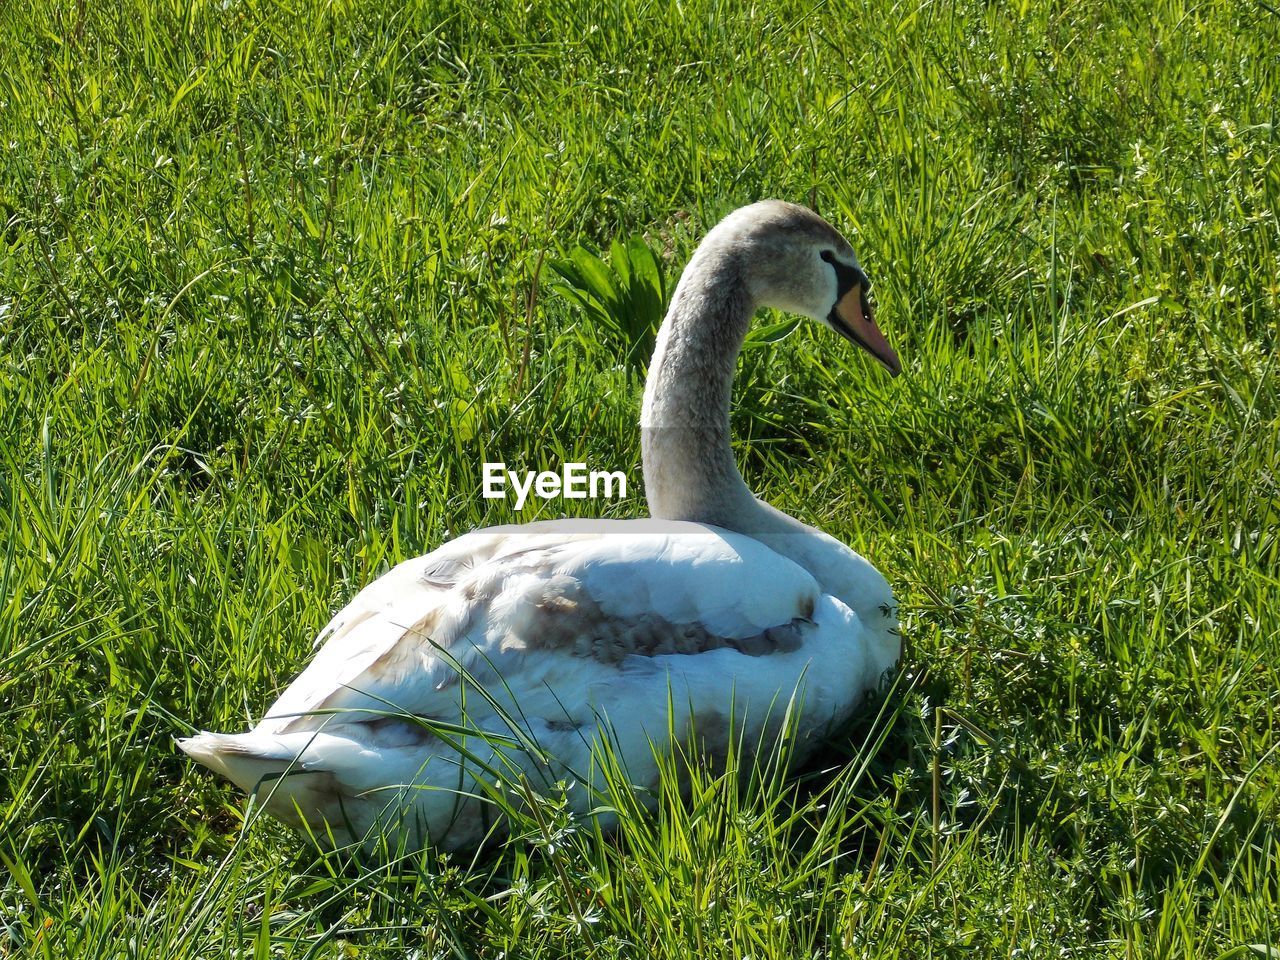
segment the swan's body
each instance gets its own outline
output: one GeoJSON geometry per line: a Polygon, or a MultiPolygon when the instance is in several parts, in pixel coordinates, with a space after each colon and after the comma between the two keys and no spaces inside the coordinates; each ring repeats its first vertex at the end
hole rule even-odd
{"type": "Polygon", "coordinates": [[[728,401],[736,355],[757,305],[776,305],[825,320],[895,369],[897,361],[871,320],[864,278],[844,240],[815,215],[790,205],[768,202],[741,209],[710,233],[685,271],[660,335],[646,390],[642,425],[646,484],[655,520],[557,521],[479,530],[398,566],[360,592],[320,635],[325,644],[253,731],[235,736],[204,733],[180,742],[185,752],[263,798],[275,816],[338,842],[384,836],[460,849],[478,844],[492,825],[492,806],[483,798],[498,778],[545,788],[578,781],[569,802],[582,813],[597,806],[602,758],[621,763],[631,784],[652,788],[659,774],[655,754],[692,741],[713,753],[765,742],[787,717],[804,749],[846,718],[898,659],[900,647],[891,591],[881,574],[848,547],[753,498],[737,470],[728,441],[728,401]]]}

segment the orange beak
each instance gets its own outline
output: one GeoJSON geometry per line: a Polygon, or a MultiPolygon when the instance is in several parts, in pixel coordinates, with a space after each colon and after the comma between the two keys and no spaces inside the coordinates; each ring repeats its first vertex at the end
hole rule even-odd
{"type": "Polygon", "coordinates": [[[874,313],[863,291],[862,285],[855,283],[834,306],[828,319],[836,330],[852,342],[866,350],[894,376],[900,375],[902,368],[899,358],[874,321],[874,313]]]}

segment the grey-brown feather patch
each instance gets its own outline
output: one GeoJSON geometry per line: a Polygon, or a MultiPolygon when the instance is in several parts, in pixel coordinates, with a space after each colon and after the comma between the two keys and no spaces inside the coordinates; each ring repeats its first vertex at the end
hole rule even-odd
{"type": "MultiPolygon", "coordinates": [[[[500,565],[472,565],[466,558],[442,560],[419,574],[421,581],[443,589],[415,622],[403,624],[403,632],[372,658],[361,674],[311,708],[320,711],[346,697],[346,690],[397,683],[423,670],[434,670],[441,654],[482,624],[489,634],[482,642],[493,642],[501,653],[559,652],[616,666],[629,657],[651,658],[666,655],[693,655],[727,647],[748,656],[766,656],[794,651],[803,644],[803,629],[810,624],[815,602],[812,596],[799,597],[794,618],[745,637],[722,636],[699,621],[673,622],[654,613],[626,616],[607,613],[575,577],[557,573],[554,552],[530,547],[504,554],[500,565]]],[[[455,680],[436,678],[435,690],[447,689],[455,680]]],[[[301,718],[284,729],[300,728],[307,722],[301,718]]]]}
{"type": "MultiPolygon", "coordinates": [[[[556,576],[532,582],[517,579],[516,574],[543,573],[535,562],[512,571],[512,578],[495,578],[482,584],[474,577],[457,585],[468,601],[466,621],[474,624],[497,604],[501,606],[509,626],[498,642],[501,652],[559,651],[613,665],[629,656],[693,655],[729,646],[746,655],[763,656],[794,651],[803,643],[802,628],[809,623],[815,605],[812,597],[801,598],[798,617],[746,637],[728,637],[717,634],[698,621],[676,622],[651,613],[629,616],[610,615],[572,577],[556,576]]],[[[419,650],[426,636],[446,649],[461,632],[462,624],[444,624],[427,616],[414,625],[397,644],[377,661],[370,672],[404,670],[403,657],[411,650],[419,650]]]]}
{"type": "Polygon", "coordinates": [[[437,559],[423,569],[419,576],[424,584],[440,589],[451,589],[469,573],[472,568],[471,558],[466,556],[437,559]]]}
{"type": "Polygon", "coordinates": [[[745,655],[762,656],[797,650],[803,641],[801,630],[808,620],[802,617],[767,629],[758,634],[741,638],[719,636],[699,622],[673,622],[651,613],[628,617],[609,615],[575,583],[564,592],[545,595],[533,601],[520,633],[510,633],[503,639],[502,650],[556,650],[614,665],[629,656],[693,655],[729,646],[745,655]]]}
{"type": "Polygon", "coordinates": [[[811,621],[814,614],[816,603],[816,597],[812,594],[806,594],[801,601],[801,609],[799,615],[799,619],[811,621]]]}
{"type": "Polygon", "coordinates": [[[788,623],[767,629],[759,634],[739,640],[728,641],[728,645],[742,653],[752,656],[765,656],[777,653],[792,652],[800,648],[803,642],[801,631],[802,626],[808,623],[808,619],[798,618],[788,623]]]}
{"type": "Polygon", "coordinates": [[[417,747],[424,746],[439,739],[430,728],[430,718],[424,717],[389,715],[358,723],[364,733],[361,739],[378,748],[396,748],[412,746],[417,747]]]}

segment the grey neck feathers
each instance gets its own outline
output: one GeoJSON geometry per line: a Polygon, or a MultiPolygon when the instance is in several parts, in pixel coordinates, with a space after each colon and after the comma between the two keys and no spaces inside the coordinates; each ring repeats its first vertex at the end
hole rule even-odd
{"type": "Polygon", "coordinates": [[[655,518],[708,523],[751,535],[803,531],[801,524],[755,499],[736,466],[730,439],[729,420],[733,377],[738,355],[756,307],[742,275],[742,263],[723,247],[703,245],[685,270],[659,334],[645,389],[641,421],[643,470],[650,511],[655,518]]]}
{"type": "Polygon", "coordinates": [[[738,356],[756,305],[743,278],[743,262],[733,255],[732,243],[704,243],[685,270],[658,338],[645,389],[641,420],[643,469],[650,512],[654,518],[710,524],[750,536],[809,571],[825,591],[841,599],[864,619],[880,615],[879,606],[893,599],[881,576],[842,543],[755,498],[738,471],[730,441],[729,416],[733,376],[738,356]]]}

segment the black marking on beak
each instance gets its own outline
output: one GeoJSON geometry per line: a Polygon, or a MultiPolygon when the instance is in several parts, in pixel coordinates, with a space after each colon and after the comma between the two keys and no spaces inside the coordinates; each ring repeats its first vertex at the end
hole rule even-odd
{"type": "Polygon", "coordinates": [[[830,251],[821,251],[822,259],[830,264],[836,272],[838,290],[836,300],[827,318],[828,324],[848,341],[865,350],[893,376],[897,376],[901,371],[900,360],[874,324],[874,314],[868,296],[870,281],[861,269],[838,261],[830,251]],[[865,326],[867,335],[873,335],[878,344],[869,343],[860,330],[856,328],[852,320],[841,315],[840,306],[856,287],[861,317],[857,318],[859,325],[865,326]]]}
{"type": "Polygon", "coordinates": [[[823,250],[820,257],[834,268],[837,279],[837,304],[856,284],[860,286],[861,293],[860,300],[864,315],[871,316],[868,298],[868,294],[871,284],[870,280],[859,267],[849,265],[836,259],[833,253],[828,250],[823,250]]]}

